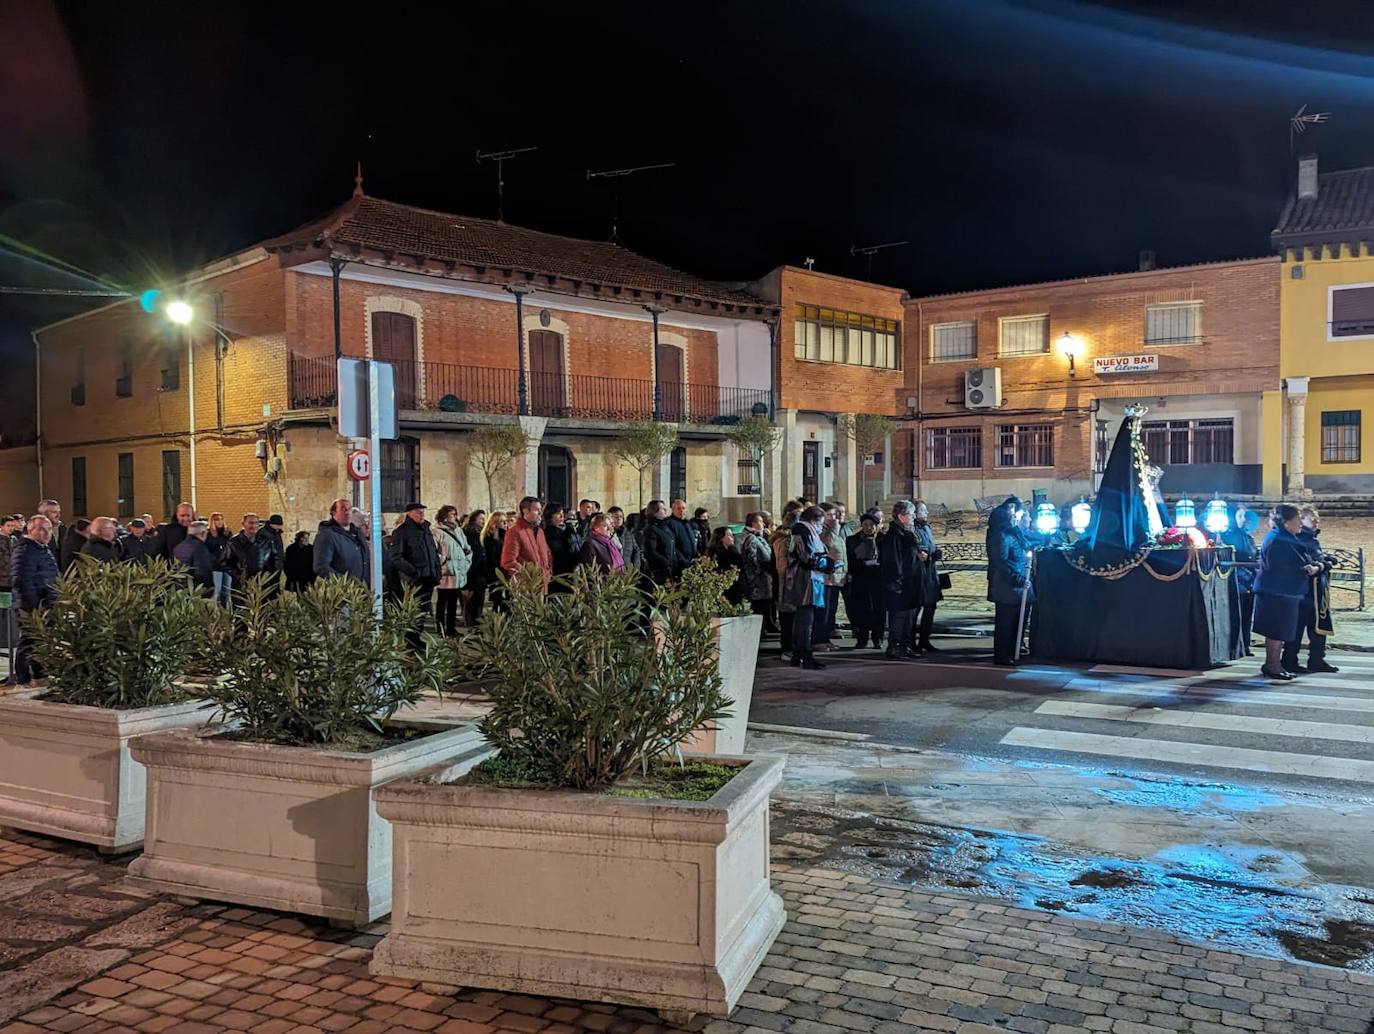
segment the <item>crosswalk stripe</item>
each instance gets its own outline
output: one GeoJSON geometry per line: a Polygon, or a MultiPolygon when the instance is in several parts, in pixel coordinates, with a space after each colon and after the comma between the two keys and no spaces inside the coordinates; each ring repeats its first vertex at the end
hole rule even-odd
{"type": "Polygon", "coordinates": [[[1105,684],[1097,680],[1075,679],[1065,685],[1062,690],[1069,691],[1138,698],[1166,699],[1170,703],[1217,703],[1306,708],[1364,713],[1374,713],[1374,696],[1366,697],[1339,696],[1258,690],[1208,687],[1203,684],[1183,685],[1174,684],[1130,685],[1105,684]]]}
{"type": "Polygon", "coordinates": [[[1004,745],[1211,767],[1229,768],[1367,783],[1374,783],[1374,761],[1224,746],[1207,743],[1183,742],[1022,727],[1015,727],[1001,739],[1004,745]]]}
{"type": "Polygon", "coordinates": [[[1036,714],[1115,721],[1185,728],[1264,735],[1311,738],[1356,743],[1374,743],[1374,727],[1298,720],[1276,719],[1213,712],[1162,710],[1132,706],[1073,701],[1046,701],[1035,710],[1036,714]]]}

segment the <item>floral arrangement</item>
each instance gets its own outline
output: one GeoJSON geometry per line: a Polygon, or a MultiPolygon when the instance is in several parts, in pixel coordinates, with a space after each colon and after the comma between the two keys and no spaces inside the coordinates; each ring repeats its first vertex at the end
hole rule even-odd
{"type": "Polygon", "coordinates": [[[1186,546],[1194,548],[1207,548],[1210,544],[1204,532],[1195,527],[1185,528],[1172,526],[1160,532],[1155,537],[1155,541],[1158,546],[1174,548],[1181,548],[1186,546]]]}

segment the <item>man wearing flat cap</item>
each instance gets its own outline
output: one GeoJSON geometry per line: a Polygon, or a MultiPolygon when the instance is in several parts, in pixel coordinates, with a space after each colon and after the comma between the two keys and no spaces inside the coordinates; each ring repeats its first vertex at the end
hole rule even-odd
{"type": "MultiPolygon", "coordinates": [[[[437,547],[430,524],[426,519],[424,503],[412,502],[406,507],[405,519],[391,537],[388,556],[391,568],[398,576],[403,586],[413,586],[421,611],[420,628],[426,627],[430,616],[433,592],[440,579],[441,569],[437,547]]],[[[418,650],[420,644],[418,628],[412,638],[412,646],[418,650]]]]}
{"type": "Polygon", "coordinates": [[[146,521],[142,518],[135,518],[129,522],[127,535],[121,540],[122,558],[123,562],[136,564],[142,566],[147,564],[150,558],[160,555],[157,542],[146,521]]]}

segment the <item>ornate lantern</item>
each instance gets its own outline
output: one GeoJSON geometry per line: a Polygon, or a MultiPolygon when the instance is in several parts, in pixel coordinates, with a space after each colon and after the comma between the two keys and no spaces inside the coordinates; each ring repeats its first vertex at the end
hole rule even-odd
{"type": "Polygon", "coordinates": [[[1180,528],[1191,528],[1196,526],[1197,522],[1195,504],[1188,496],[1182,496],[1175,507],[1175,525],[1180,528]]]}
{"type": "Polygon", "coordinates": [[[1050,502],[1040,502],[1036,508],[1035,527],[1038,532],[1044,535],[1052,535],[1058,531],[1060,522],[1056,506],[1050,502]]]}
{"type": "Polygon", "coordinates": [[[1085,532],[1091,522],[1091,505],[1087,503],[1084,497],[1080,496],[1080,500],[1071,509],[1071,526],[1076,534],[1081,535],[1085,532]]]}
{"type": "Polygon", "coordinates": [[[1218,495],[1214,495],[1214,499],[1208,502],[1204,514],[1204,526],[1206,530],[1214,535],[1218,535],[1229,530],[1231,524],[1226,503],[1218,495]]]}

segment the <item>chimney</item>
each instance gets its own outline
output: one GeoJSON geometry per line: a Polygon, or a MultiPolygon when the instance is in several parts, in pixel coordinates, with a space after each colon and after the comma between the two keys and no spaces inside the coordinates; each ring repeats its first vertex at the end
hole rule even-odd
{"type": "Polygon", "coordinates": [[[1150,271],[1156,269],[1156,256],[1154,250],[1140,250],[1138,266],[1139,271],[1150,271]]]}
{"type": "Polygon", "coordinates": [[[1316,200],[1318,196],[1318,157],[1314,154],[1299,156],[1298,167],[1297,196],[1299,200],[1316,200]]]}

